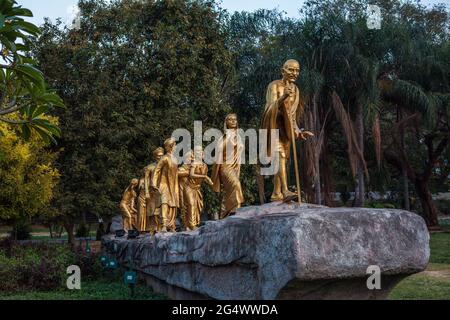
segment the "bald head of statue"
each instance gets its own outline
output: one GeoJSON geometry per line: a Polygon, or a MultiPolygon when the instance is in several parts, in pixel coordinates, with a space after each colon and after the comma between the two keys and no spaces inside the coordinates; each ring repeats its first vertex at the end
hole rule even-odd
{"type": "Polygon", "coordinates": [[[294,59],[288,59],[284,64],[282,68],[282,71],[283,81],[292,83],[296,81],[298,78],[300,71],[300,65],[298,61],[294,59]]]}

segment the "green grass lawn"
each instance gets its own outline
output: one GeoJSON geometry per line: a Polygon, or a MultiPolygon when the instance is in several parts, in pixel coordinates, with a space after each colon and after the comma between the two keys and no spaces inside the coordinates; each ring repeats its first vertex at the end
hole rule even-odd
{"type": "Polygon", "coordinates": [[[0,292],[0,300],[158,300],[167,299],[165,296],[154,293],[151,289],[142,284],[138,285],[135,290],[135,294],[132,298],[130,288],[118,279],[116,280],[101,279],[96,281],[86,281],[81,283],[81,290],[74,290],[62,289],[53,291],[45,292],[32,291],[12,293],[6,293],[0,292]]]}
{"type": "MultiPolygon", "coordinates": [[[[64,231],[62,232],[61,237],[57,238],[51,238],[48,228],[44,226],[38,225],[34,225],[32,226],[31,235],[31,240],[50,240],[48,239],[57,240],[67,240],[68,238],[67,233],[64,231]]],[[[7,226],[3,225],[4,226],[0,226],[0,238],[9,236],[10,231],[11,233],[12,228],[11,226],[7,226]]],[[[90,230],[89,235],[91,238],[95,238],[97,233],[97,225],[94,224],[90,226],[90,230]]]]}
{"type": "Polygon", "coordinates": [[[431,234],[430,243],[431,256],[430,257],[430,263],[426,271],[421,273],[410,276],[399,283],[390,294],[389,298],[398,300],[411,299],[443,299],[450,300],[450,233],[436,233],[431,234]]]}
{"type": "Polygon", "coordinates": [[[450,233],[435,233],[431,235],[430,244],[431,255],[430,258],[430,263],[450,264],[450,233]]]}

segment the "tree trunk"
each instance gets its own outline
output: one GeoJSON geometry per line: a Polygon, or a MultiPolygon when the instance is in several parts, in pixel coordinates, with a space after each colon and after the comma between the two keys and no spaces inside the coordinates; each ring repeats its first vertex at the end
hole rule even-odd
{"type": "MultiPolygon", "coordinates": [[[[402,161],[402,172],[403,188],[404,204],[404,208],[409,211],[410,211],[409,193],[409,188],[408,181],[406,164],[402,161]]],[[[399,130],[401,149],[405,151],[405,131],[403,126],[402,125],[399,129],[399,130]]],[[[400,122],[403,117],[402,113],[400,108],[397,108],[397,123],[400,122]]]]}
{"type": "Polygon", "coordinates": [[[332,173],[333,171],[330,161],[329,151],[327,138],[325,138],[323,150],[322,155],[322,166],[321,170],[323,182],[321,190],[323,197],[323,203],[327,206],[331,207],[335,206],[334,197],[331,193],[335,192],[335,185],[332,173]]]}
{"type": "MultiPolygon", "coordinates": [[[[315,175],[314,179],[315,193],[315,203],[322,206],[322,193],[321,189],[320,168],[320,153],[314,152],[314,157],[315,175]]],[[[318,104],[317,102],[318,94],[316,91],[313,98],[313,118],[316,135],[314,138],[316,140],[315,147],[315,152],[318,147],[317,144],[321,143],[319,140],[318,133],[321,132],[321,126],[319,116],[318,104]]]]}
{"type": "MultiPolygon", "coordinates": [[[[363,207],[365,203],[365,185],[364,172],[364,168],[363,164],[359,161],[356,180],[355,191],[355,207],[363,207]]],[[[357,108],[356,121],[356,131],[358,147],[359,147],[362,154],[364,154],[364,128],[363,113],[363,109],[362,105],[358,104],[357,108]]]]}
{"type": "Polygon", "coordinates": [[[318,158],[316,158],[315,161],[316,170],[316,174],[314,178],[315,194],[315,203],[319,205],[322,205],[322,193],[321,189],[320,170],[320,162],[318,158]]]}
{"type": "Polygon", "coordinates": [[[265,204],[265,196],[264,179],[261,174],[260,167],[260,166],[258,163],[256,166],[256,170],[255,175],[256,173],[256,179],[258,190],[259,197],[260,203],[261,205],[265,204]]]}
{"type": "Polygon", "coordinates": [[[432,200],[432,195],[429,188],[429,181],[421,179],[416,179],[415,183],[415,187],[416,191],[421,203],[422,209],[422,215],[428,227],[438,226],[438,211],[434,204],[432,200]]]}
{"type": "Polygon", "coordinates": [[[68,235],[68,243],[73,246],[75,245],[74,228],[74,223],[71,221],[65,221],[64,223],[64,227],[68,235]]]}
{"type": "Polygon", "coordinates": [[[403,164],[402,178],[403,182],[403,186],[404,204],[404,208],[409,211],[411,210],[410,206],[409,195],[409,187],[407,173],[405,166],[403,164]]]}

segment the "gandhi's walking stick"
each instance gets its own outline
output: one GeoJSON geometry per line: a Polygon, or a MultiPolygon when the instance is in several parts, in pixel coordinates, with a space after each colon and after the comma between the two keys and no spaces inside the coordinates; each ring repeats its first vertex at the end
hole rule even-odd
{"type": "Polygon", "coordinates": [[[284,105],[285,111],[284,115],[288,117],[288,122],[290,130],[291,141],[293,148],[293,154],[295,170],[296,182],[298,201],[299,204],[301,204],[301,196],[300,181],[298,165],[298,161],[296,147],[296,140],[294,128],[293,123],[289,109],[289,105],[285,99],[284,105]]]}
{"type": "Polygon", "coordinates": [[[295,134],[293,126],[291,126],[291,141],[293,148],[293,154],[295,170],[296,182],[298,199],[298,203],[301,204],[301,196],[300,181],[298,163],[296,147],[296,143],[295,134]]]}

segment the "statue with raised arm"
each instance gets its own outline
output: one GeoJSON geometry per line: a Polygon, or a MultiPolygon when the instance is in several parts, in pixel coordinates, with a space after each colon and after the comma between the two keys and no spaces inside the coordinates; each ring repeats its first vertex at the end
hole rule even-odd
{"type": "Polygon", "coordinates": [[[131,229],[137,225],[137,217],[136,200],[137,196],[136,189],[138,185],[139,181],[138,179],[132,179],[129,185],[124,192],[120,204],[120,209],[122,213],[123,223],[123,229],[128,232],[131,229]]]}
{"type": "Polygon", "coordinates": [[[201,191],[201,187],[204,181],[210,186],[214,185],[212,181],[207,175],[208,169],[207,165],[203,162],[204,158],[203,149],[199,146],[195,146],[193,154],[192,152],[188,153],[188,158],[185,164],[179,168],[180,192],[180,197],[181,219],[186,231],[191,231],[197,229],[200,224],[201,213],[204,207],[203,198],[201,191]]]}
{"type": "Polygon", "coordinates": [[[218,192],[223,191],[223,198],[219,217],[222,219],[235,214],[237,209],[241,207],[242,203],[244,202],[244,198],[240,181],[240,174],[241,154],[243,149],[243,145],[238,133],[238,123],[236,114],[228,114],[225,120],[224,129],[225,133],[218,142],[216,154],[216,162],[213,167],[212,171],[213,191],[218,192]]]}
{"type": "Polygon", "coordinates": [[[174,138],[169,138],[164,142],[164,146],[166,153],[160,160],[155,167],[151,181],[152,189],[160,194],[160,202],[161,218],[162,225],[161,232],[176,232],[176,217],[177,209],[179,206],[179,196],[178,173],[178,163],[176,158],[173,154],[176,146],[176,142],[174,138]]]}
{"type": "Polygon", "coordinates": [[[297,195],[301,202],[300,191],[300,185],[296,152],[295,147],[295,139],[301,139],[306,140],[307,137],[314,135],[310,132],[299,128],[297,122],[303,112],[303,108],[299,89],[295,84],[300,72],[300,65],[298,61],[291,59],[285,62],[282,68],[282,79],[276,80],[269,84],[266,95],[266,104],[262,119],[261,128],[268,130],[267,145],[267,154],[278,161],[278,170],[274,177],[274,189],[271,196],[271,201],[279,201],[297,195]],[[288,180],[287,166],[290,155],[291,144],[293,145],[297,185],[297,194],[290,191],[288,187],[288,180]],[[279,130],[279,139],[276,145],[271,145],[271,139],[270,134],[273,129],[279,130]],[[276,153],[276,157],[272,156],[276,153]]]}

